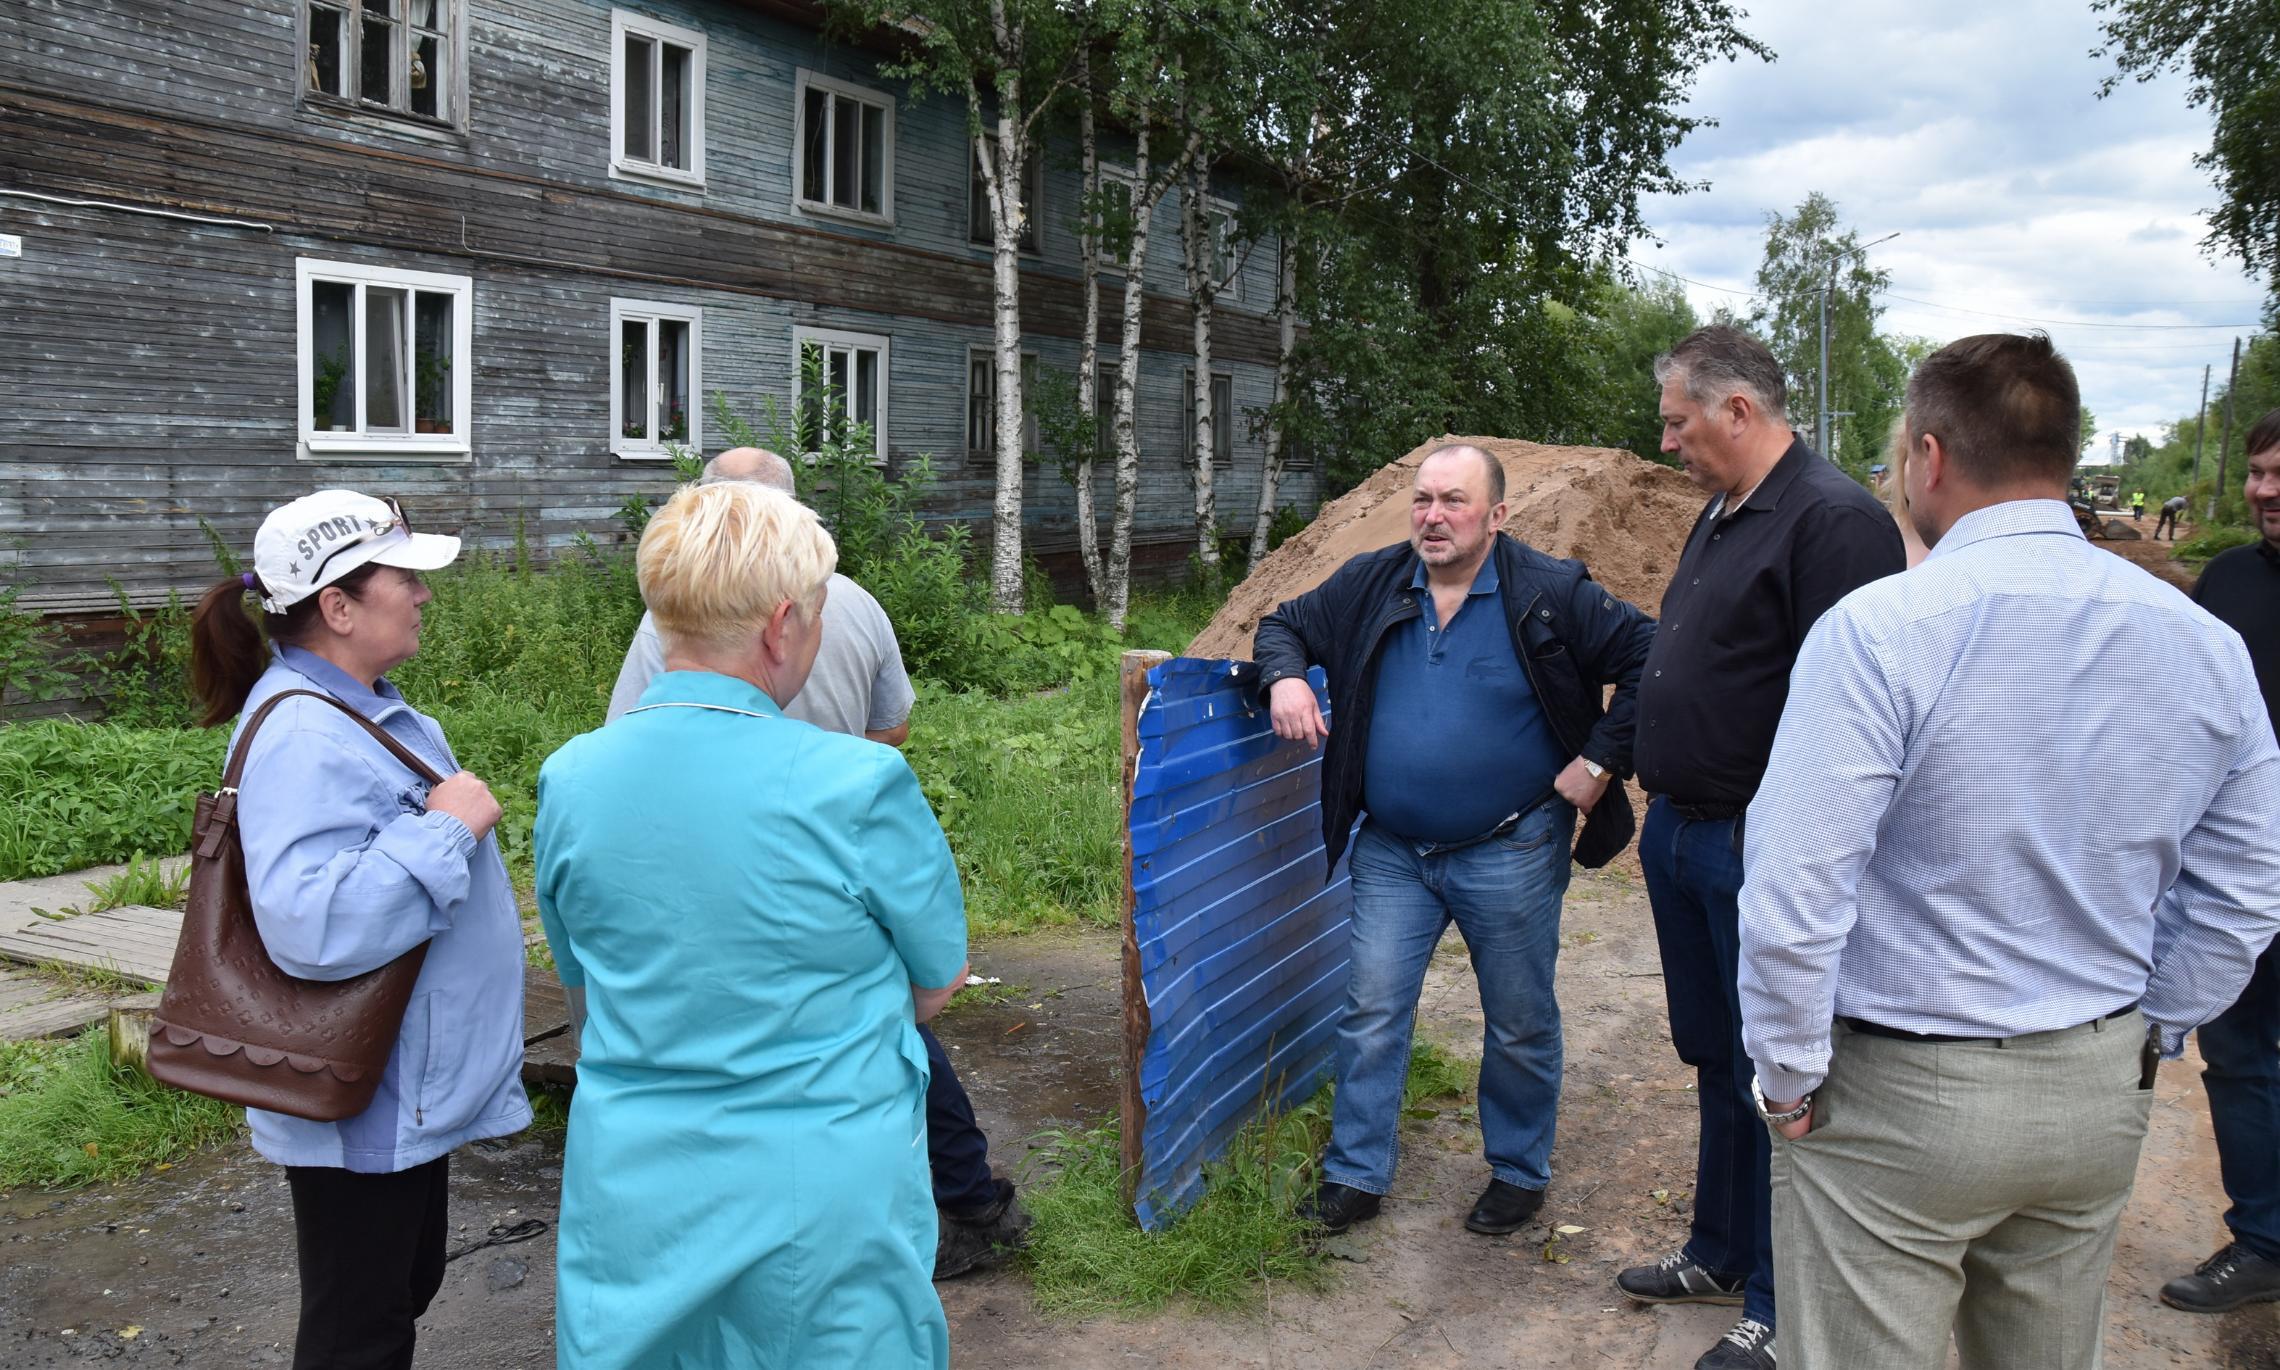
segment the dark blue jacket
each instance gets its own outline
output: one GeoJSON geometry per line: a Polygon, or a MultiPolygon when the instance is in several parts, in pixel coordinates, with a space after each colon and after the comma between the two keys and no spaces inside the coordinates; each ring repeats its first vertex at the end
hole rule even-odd
{"type": "MultiPolygon", "coordinates": [[[[1564,753],[1592,760],[1621,777],[1630,773],[1637,684],[1656,628],[1653,619],[1598,586],[1580,562],[1549,557],[1500,533],[1494,551],[1503,607],[1528,680],[1564,753]],[[1616,687],[1611,705],[1601,705],[1608,684],[1616,687]]],[[[1419,558],[1407,542],[1350,559],[1318,588],[1280,605],[1256,629],[1254,649],[1261,700],[1276,681],[1323,665],[1335,713],[1322,770],[1323,823],[1329,863],[1334,868],[1360,809],[1379,649],[1389,628],[1422,614],[1417,591],[1412,589],[1419,558]]],[[[1585,821],[1573,857],[1587,869],[1605,865],[1629,843],[1636,826],[1624,786],[1612,783],[1585,821]]]]}

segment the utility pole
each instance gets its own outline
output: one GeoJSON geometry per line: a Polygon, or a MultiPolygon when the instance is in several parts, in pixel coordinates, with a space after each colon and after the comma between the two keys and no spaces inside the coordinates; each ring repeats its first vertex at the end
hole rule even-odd
{"type": "Polygon", "coordinates": [[[2197,485],[2206,426],[2208,389],[2211,367],[2205,364],[2203,385],[2197,425],[2192,474],[2188,487],[2189,491],[2197,485]]]}
{"type": "Polygon", "coordinates": [[[2236,337],[2233,346],[2231,368],[2228,377],[2228,386],[2224,401],[2217,474],[2208,505],[2208,520],[2214,523],[2219,499],[2225,486],[2234,401],[2241,341],[2236,337]]]}
{"type": "Polygon", "coordinates": [[[1817,380],[1816,448],[1823,457],[1829,457],[1833,415],[1830,410],[1828,381],[1830,344],[1829,339],[1830,312],[1838,262],[1901,235],[1897,231],[1877,240],[1832,254],[1825,260],[1826,274],[1820,300],[1819,323],[1819,366],[1817,380]]]}

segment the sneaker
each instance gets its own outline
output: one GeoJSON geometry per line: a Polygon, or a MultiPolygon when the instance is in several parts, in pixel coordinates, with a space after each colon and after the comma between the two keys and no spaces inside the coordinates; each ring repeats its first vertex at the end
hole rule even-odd
{"type": "Polygon", "coordinates": [[[1744,1318],[1695,1363],[1695,1370],[1775,1370],[1776,1364],[1773,1329],[1752,1319],[1744,1318]]]}
{"type": "Polygon", "coordinates": [[[2190,1275],[2170,1280],[2159,1293],[2162,1301],[2172,1307],[2187,1312],[2218,1313],[2252,1302],[2280,1300],[2280,1264],[2264,1258],[2234,1241],[2216,1252],[2190,1275]]]}
{"type": "Polygon", "coordinates": [[[1545,1190],[1533,1189],[1492,1178],[1465,1220],[1465,1226],[1473,1232],[1491,1235],[1503,1235],[1516,1231],[1537,1214],[1544,1203],[1545,1190]]]}
{"type": "Polygon", "coordinates": [[[1301,1220],[1316,1223],[1330,1233],[1343,1232],[1360,1222],[1376,1217],[1381,1209],[1382,1197],[1347,1185],[1324,1181],[1313,1197],[1300,1203],[1296,1214],[1301,1220]]]}
{"type": "Polygon", "coordinates": [[[960,1213],[938,1208],[938,1247],[932,1279],[940,1281],[1005,1264],[1025,1248],[1032,1219],[1014,1196],[1014,1185],[1003,1180],[999,1199],[978,1209],[960,1213]]]}
{"type": "Polygon", "coordinates": [[[1696,1264],[1681,1249],[1650,1265],[1628,1268],[1619,1274],[1616,1281],[1622,1294],[1640,1303],[1701,1303],[1738,1306],[1742,1303],[1747,1274],[1719,1274],[1696,1264]]]}

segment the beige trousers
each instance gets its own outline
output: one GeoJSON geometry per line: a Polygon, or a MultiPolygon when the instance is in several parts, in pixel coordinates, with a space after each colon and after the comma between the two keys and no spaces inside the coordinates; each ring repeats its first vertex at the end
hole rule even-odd
{"type": "Polygon", "coordinates": [[[1943,1370],[1951,1328],[1965,1370],[2095,1370],[2100,1365],[2105,1277],[2149,1120],[2152,1091],[2138,1088],[2145,1022],[2135,1011],[2114,1019],[1994,1044],[1931,1044],[1857,1033],[1837,1024],[1828,1079],[1816,1096],[1816,1126],[1801,1140],[1773,1139],[1771,1187],[1781,1370],[1943,1370]]]}

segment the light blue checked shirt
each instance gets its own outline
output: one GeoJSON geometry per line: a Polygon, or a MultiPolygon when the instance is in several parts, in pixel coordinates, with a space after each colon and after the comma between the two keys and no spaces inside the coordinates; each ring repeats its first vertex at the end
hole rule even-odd
{"type": "Polygon", "coordinates": [[[1746,1045],[1768,1099],[1791,1100],[1816,1088],[1826,1072],[1834,1016],[1943,1036],[2004,1037],[2080,1024],[2140,1001],[2167,1054],[2235,999],[2280,923],[2280,752],[2241,638],[2168,585],[2084,540],[2062,502],[2008,501],[1960,518],[1920,568],[1857,589],[1823,617],[1803,644],[1766,776],[1746,818],[1739,989],[1746,1045]]]}

